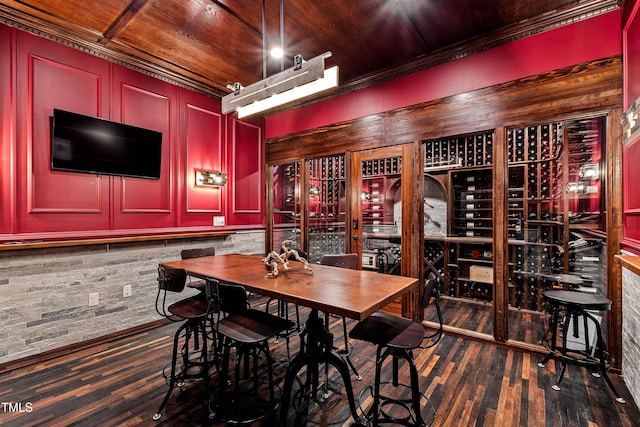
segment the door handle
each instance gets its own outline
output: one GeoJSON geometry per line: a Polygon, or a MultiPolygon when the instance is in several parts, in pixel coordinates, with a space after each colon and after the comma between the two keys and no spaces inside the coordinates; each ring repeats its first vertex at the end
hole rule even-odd
{"type": "Polygon", "coordinates": [[[353,240],[358,240],[359,239],[357,235],[355,235],[351,238],[353,238],[353,240]]]}

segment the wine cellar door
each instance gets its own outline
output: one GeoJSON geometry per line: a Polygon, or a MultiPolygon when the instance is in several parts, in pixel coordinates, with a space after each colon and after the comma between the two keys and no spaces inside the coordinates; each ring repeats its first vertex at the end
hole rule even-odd
{"type": "Polygon", "coordinates": [[[358,253],[362,269],[375,271],[386,274],[400,275],[402,271],[402,224],[403,220],[402,209],[401,173],[402,169],[402,151],[400,147],[391,147],[361,152],[354,155],[353,170],[354,182],[361,183],[354,188],[353,209],[353,216],[351,221],[352,251],[358,253]]]}

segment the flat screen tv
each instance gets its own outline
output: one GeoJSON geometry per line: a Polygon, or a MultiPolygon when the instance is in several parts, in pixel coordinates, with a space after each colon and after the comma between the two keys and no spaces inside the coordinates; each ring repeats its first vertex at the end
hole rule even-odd
{"type": "Polygon", "coordinates": [[[162,136],[161,132],[141,128],[61,110],[54,109],[52,128],[51,163],[52,169],[86,173],[112,175],[151,179],[160,179],[162,136]]]}

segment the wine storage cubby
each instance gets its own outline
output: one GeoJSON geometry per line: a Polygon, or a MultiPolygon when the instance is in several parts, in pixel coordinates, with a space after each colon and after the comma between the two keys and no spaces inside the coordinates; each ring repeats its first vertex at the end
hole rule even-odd
{"type": "Polygon", "coordinates": [[[490,301],[493,297],[493,256],[491,239],[477,238],[473,239],[465,239],[450,242],[448,265],[449,275],[449,287],[444,291],[448,296],[470,298],[490,301]]]}
{"type": "Polygon", "coordinates": [[[493,206],[492,173],[491,169],[484,168],[469,170],[456,170],[451,172],[450,176],[453,192],[453,234],[466,237],[491,237],[493,229],[493,206]]]}

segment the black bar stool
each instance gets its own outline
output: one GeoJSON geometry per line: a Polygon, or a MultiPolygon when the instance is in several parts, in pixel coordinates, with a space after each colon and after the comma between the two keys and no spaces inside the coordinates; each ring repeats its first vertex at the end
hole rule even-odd
{"type": "Polygon", "coordinates": [[[292,327],[292,322],[260,310],[250,309],[245,288],[239,285],[217,283],[219,303],[219,315],[216,332],[222,344],[223,352],[220,374],[220,392],[212,398],[215,408],[215,415],[231,424],[250,424],[273,413],[277,409],[279,402],[276,396],[272,362],[269,349],[268,340],[292,327]],[[229,375],[229,369],[232,347],[236,349],[234,386],[231,390],[227,390],[229,375]],[[267,377],[266,392],[259,387],[261,381],[259,375],[260,354],[264,355],[264,367],[267,377]],[[241,384],[241,365],[244,360],[245,377],[250,377],[246,383],[241,384]],[[251,374],[249,362],[253,360],[251,374]]]}
{"type": "Polygon", "coordinates": [[[153,420],[159,420],[175,386],[181,387],[187,379],[194,379],[204,381],[205,395],[208,395],[209,371],[211,364],[209,360],[207,337],[210,331],[206,330],[208,325],[213,329],[213,321],[212,314],[218,310],[213,286],[206,285],[204,291],[205,297],[203,298],[199,295],[189,297],[170,304],[167,300],[167,293],[178,293],[184,290],[187,276],[185,270],[160,267],[158,271],[158,291],[156,299],[156,312],[169,320],[182,323],[175,333],[169,374],[163,373],[167,381],[169,388],[158,410],[153,416],[153,420]]]}
{"type": "Polygon", "coordinates": [[[550,351],[542,362],[538,363],[538,367],[543,367],[552,357],[557,357],[561,363],[561,368],[557,382],[552,388],[558,391],[566,369],[567,362],[573,362],[580,365],[600,368],[598,372],[591,373],[595,378],[604,377],[607,384],[615,396],[618,403],[625,403],[624,399],[619,395],[607,374],[608,355],[599,322],[590,311],[608,311],[611,307],[611,301],[603,296],[574,291],[554,290],[548,290],[543,293],[544,297],[552,307],[553,312],[550,322],[551,336],[550,351]],[[558,346],[557,337],[560,315],[563,310],[565,311],[562,326],[562,345],[558,346]],[[595,329],[596,339],[595,343],[590,342],[591,333],[595,329]],[[568,340],[572,336],[579,341],[570,346],[568,340]],[[579,333],[579,327],[582,320],[583,336],[579,333]],[[580,338],[585,338],[583,343],[580,338]],[[569,330],[570,325],[574,326],[569,330]]]}
{"type": "Polygon", "coordinates": [[[425,331],[422,325],[405,318],[377,312],[357,324],[350,333],[350,338],[366,341],[377,345],[376,358],[376,369],[373,396],[373,403],[367,414],[367,419],[375,426],[381,423],[390,423],[411,426],[426,426],[431,424],[433,418],[427,423],[422,416],[421,403],[422,398],[429,400],[420,392],[418,372],[413,359],[412,350],[421,347],[425,331]],[[399,384],[399,359],[403,359],[409,364],[411,399],[404,399],[381,394],[381,373],[383,364],[390,355],[393,359],[392,384],[394,388],[407,385],[399,384]],[[393,417],[385,409],[393,406],[403,408],[406,413],[406,417],[398,418],[393,417]]]}
{"type": "MultiPolygon", "coordinates": [[[[193,248],[185,249],[181,250],[181,258],[182,260],[208,256],[215,256],[215,247],[205,247],[203,248],[193,248]]],[[[187,287],[194,288],[204,292],[206,283],[204,279],[194,279],[188,276],[187,287]]]]}

